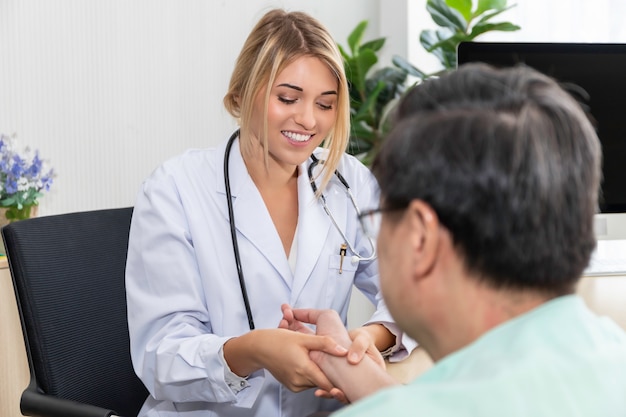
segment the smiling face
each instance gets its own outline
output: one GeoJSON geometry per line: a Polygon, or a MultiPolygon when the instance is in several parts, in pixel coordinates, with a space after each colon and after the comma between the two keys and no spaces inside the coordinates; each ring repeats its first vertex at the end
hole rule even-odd
{"type": "MultiPolygon", "coordinates": [[[[316,147],[318,147],[334,126],[337,116],[337,97],[338,81],[334,74],[320,59],[309,56],[302,56],[287,65],[276,77],[269,93],[267,112],[267,143],[270,165],[277,164],[284,167],[299,165],[307,159],[316,147]]],[[[255,137],[253,141],[259,141],[263,134],[263,119],[266,89],[260,91],[255,100],[253,117],[251,121],[251,131],[255,137]]]]}

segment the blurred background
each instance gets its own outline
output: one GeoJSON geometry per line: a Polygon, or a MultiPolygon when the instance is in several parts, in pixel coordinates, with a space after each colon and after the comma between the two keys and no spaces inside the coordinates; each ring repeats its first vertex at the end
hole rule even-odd
{"type": "MultiPolygon", "coordinates": [[[[346,37],[361,20],[369,20],[365,39],[387,37],[379,64],[388,66],[392,55],[399,54],[423,69],[431,69],[439,63],[419,45],[419,31],[436,27],[426,9],[426,0],[267,0],[0,0],[0,133],[16,135],[19,145],[37,149],[57,173],[50,192],[40,199],[39,215],[133,205],[137,191],[143,179],[164,160],[189,148],[213,146],[226,139],[236,126],[221,105],[234,62],[248,32],[265,11],[273,7],[307,11],[328,27],[338,43],[347,46],[346,37]]],[[[571,0],[567,2],[536,0],[518,0],[516,6],[502,14],[502,19],[522,26],[520,31],[487,34],[482,40],[531,41],[626,42],[626,28],[622,21],[626,13],[626,3],[622,0],[571,0]]]]}

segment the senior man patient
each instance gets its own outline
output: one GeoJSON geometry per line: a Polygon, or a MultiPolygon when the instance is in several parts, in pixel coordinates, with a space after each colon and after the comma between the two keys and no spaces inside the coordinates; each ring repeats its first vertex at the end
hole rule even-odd
{"type": "MultiPolygon", "coordinates": [[[[481,64],[469,64],[438,79],[428,81],[411,90],[400,103],[396,123],[371,167],[381,187],[380,206],[362,214],[361,219],[366,232],[377,235],[382,294],[396,323],[409,336],[415,339],[437,363],[408,385],[399,385],[369,356],[355,366],[341,358],[317,351],[310,354],[336,388],[317,395],[331,395],[354,402],[337,413],[337,417],[398,416],[626,416],[626,334],[611,319],[593,314],[574,290],[596,244],[593,227],[601,180],[601,147],[593,125],[579,104],[556,81],[527,67],[497,69],[481,64]]],[[[283,306],[283,327],[302,332],[310,331],[302,322],[316,324],[316,334],[329,335],[348,347],[351,341],[333,310],[301,310],[283,306]]]]}

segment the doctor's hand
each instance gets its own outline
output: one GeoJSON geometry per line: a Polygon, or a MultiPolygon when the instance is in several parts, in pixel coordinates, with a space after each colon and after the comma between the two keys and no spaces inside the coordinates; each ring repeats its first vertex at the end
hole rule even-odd
{"type": "Polygon", "coordinates": [[[309,334],[315,334],[329,336],[336,340],[338,344],[349,349],[347,357],[349,363],[354,364],[358,364],[366,354],[372,358],[374,362],[385,369],[385,362],[376,345],[374,336],[375,332],[388,332],[384,326],[376,324],[355,329],[347,332],[337,312],[333,310],[293,309],[286,303],[281,306],[283,317],[278,327],[309,334]],[[316,332],[305,325],[305,323],[317,325],[316,332]]]}
{"type": "Polygon", "coordinates": [[[385,361],[377,347],[374,335],[375,331],[381,331],[388,332],[384,326],[377,324],[370,324],[372,325],[365,326],[350,330],[349,335],[352,341],[347,356],[348,362],[352,364],[358,364],[366,354],[373,359],[375,363],[384,368],[385,368],[385,361]]]}
{"type": "MultiPolygon", "coordinates": [[[[316,326],[315,334],[329,336],[336,340],[341,345],[352,349],[355,345],[359,351],[363,345],[367,347],[362,352],[357,360],[353,364],[360,362],[366,352],[373,360],[375,364],[385,370],[385,362],[373,343],[368,332],[361,333],[358,329],[354,333],[356,338],[362,339],[360,343],[355,344],[345,327],[337,312],[333,310],[299,309],[293,309],[288,305],[282,305],[283,317],[279,326],[284,328],[309,334],[314,332],[304,323],[313,324],[316,326]]],[[[334,388],[330,390],[321,388],[316,391],[316,396],[328,398],[334,398],[344,403],[349,402],[344,392],[338,388],[334,388]]],[[[322,353],[313,351],[310,354],[314,361],[319,361],[322,357],[322,353]]]]}
{"type": "Polygon", "coordinates": [[[333,386],[325,375],[309,356],[309,351],[320,351],[336,356],[345,356],[348,350],[340,346],[330,337],[291,331],[284,329],[258,329],[227,341],[223,348],[225,359],[232,372],[243,377],[261,369],[266,369],[281,383],[293,392],[297,392],[316,387],[331,391],[333,386]]]}
{"type": "MultiPolygon", "coordinates": [[[[283,317],[278,327],[306,334],[317,334],[331,337],[339,343],[339,345],[346,347],[350,346],[352,342],[344,325],[337,313],[333,310],[294,310],[289,305],[285,304],[281,306],[283,317]],[[304,323],[315,324],[317,327],[315,332],[304,323]],[[298,313],[298,319],[294,316],[298,313]]],[[[326,398],[333,398],[345,404],[350,403],[343,391],[335,387],[329,388],[320,386],[315,392],[315,396],[326,398]]],[[[314,360],[321,359],[321,351],[311,351],[309,356],[314,360]]]]}
{"type": "Polygon", "coordinates": [[[271,330],[264,334],[265,340],[260,351],[265,368],[269,370],[275,378],[293,392],[298,392],[315,387],[319,387],[325,390],[332,390],[333,386],[322,371],[311,359],[309,353],[313,351],[324,352],[336,356],[343,356],[347,353],[346,349],[336,343],[332,338],[324,336],[276,329],[280,333],[275,333],[271,330]]]}

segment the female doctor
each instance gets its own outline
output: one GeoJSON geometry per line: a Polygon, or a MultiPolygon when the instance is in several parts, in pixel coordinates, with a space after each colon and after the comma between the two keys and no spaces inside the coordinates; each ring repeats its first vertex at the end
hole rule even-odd
{"type": "Polygon", "coordinates": [[[378,307],[368,324],[351,332],[353,343],[348,353],[357,361],[370,349],[406,354],[406,348],[380,297],[374,244],[359,230],[357,209],[378,205],[378,187],[369,170],[353,157],[344,154],[349,134],[349,94],[341,56],[330,34],[318,21],[303,13],[271,10],[259,21],[247,39],[237,61],[224,102],[228,111],[237,119],[241,129],[216,149],[189,151],[164,163],[143,183],[136,202],[130,233],[126,278],[131,349],[134,368],[150,393],[139,415],[147,416],[305,416],[316,411],[336,409],[340,404],[309,388],[320,387],[328,392],[332,387],[320,369],[309,359],[309,350],[321,350],[338,355],[347,354],[331,339],[277,328],[282,317],[281,304],[287,303],[296,308],[336,309],[345,322],[353,283],[378,307]]]}

